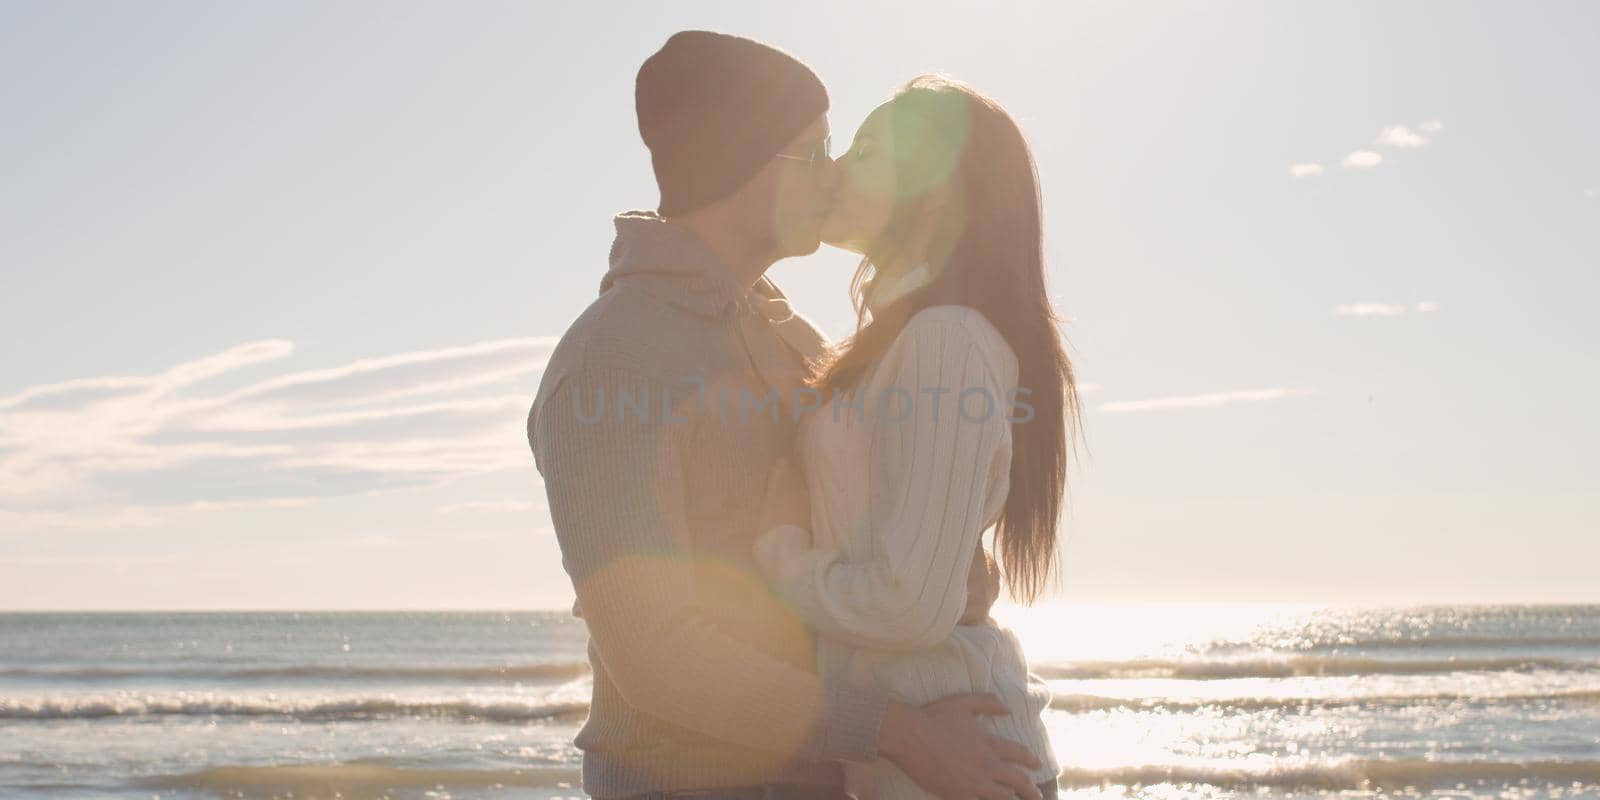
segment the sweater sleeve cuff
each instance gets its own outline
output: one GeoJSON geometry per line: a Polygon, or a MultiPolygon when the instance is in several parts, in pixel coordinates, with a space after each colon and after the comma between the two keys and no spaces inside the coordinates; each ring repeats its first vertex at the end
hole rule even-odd
{"type": "Polygon", "coordinates": [[[846,685],[841,683],[825,686],[823,713],[813,740],[813,759],[821,761],[869,762],[878,757],[878,743],[882,721],[889,701],[888,693],[879,687],[846,685]]]}

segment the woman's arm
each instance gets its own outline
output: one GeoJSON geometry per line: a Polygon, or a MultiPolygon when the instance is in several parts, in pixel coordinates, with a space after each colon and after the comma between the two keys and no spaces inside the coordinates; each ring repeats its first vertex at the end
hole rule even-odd
{"type": "MultiPolygon", "coordinates": [[[[907,327],[893,365],[892,382],[883,390],[916,400],[911,414],[900,421],[892,414],[876,420],[869,453],[884,464],[890,505],[868,523],[876,540],[872,559],[850,561],[836,548],[814,548],[806,528],[782,524],[757,539],[756,559],[777,590],[815,630],[859,645],[880,649],[915,649],[931,646],[948,637],[963,614],[967,598],[967,579],[982,531],[985,502],[994,481],[1007,479],[1011,450],[1010,425],[1003,402],[1007,392],[996,377],[1005,358],[994,350],[1004,344],[973,329],[973,322],[958,316],[936,316],[907,327]],[[965,415],[958,406],[964,392],[968,394],[965,415]]],[[[868,413],[876,413],[876,397],[867,397],[868,413]]]]}

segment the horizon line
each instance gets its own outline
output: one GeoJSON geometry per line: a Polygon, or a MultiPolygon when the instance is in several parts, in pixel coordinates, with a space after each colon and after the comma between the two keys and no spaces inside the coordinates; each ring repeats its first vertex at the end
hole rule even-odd
{"type": "MultiPolygon", "coordinates": [[[[1347,602],[1327,601],[1247,600],[1050,600],[1030,606],[1007,604],[1001,606],[1025,609],[1046,606],[1146,605],[1151,606],[1193,605],[1200,606],[1296,606],[1312,608],[1369,609],[1392,608],[1483,608],[1512,606],[1531,607],[1600,606],[1600,596],[1592,599],[1580,600],[1432,601],[1347,602]]],[[[0,614],[142,614],[165,613],[172,614],[281,613],[535,613],[559,613],[571,616],[571,607],[388,607],[352,608],[331,607],[319,608],[261,607],[234,608],[0,608],[0,614]]]]}

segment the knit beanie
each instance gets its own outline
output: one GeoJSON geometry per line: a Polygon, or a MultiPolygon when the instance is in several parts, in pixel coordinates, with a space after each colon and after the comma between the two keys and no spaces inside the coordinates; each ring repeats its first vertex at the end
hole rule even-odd
{"type": "Polygon", "coordinates": [[[811,69],[785,52],[750,39],[716,32],[690,30],[676,33],[640,67],[636,80],[636,110],[640,134],[649,150],[660,193],[659,214],[669,216],[690,211],[732,194],[755,175],[765,164],[829,106],[826,89],[811,69]]]}

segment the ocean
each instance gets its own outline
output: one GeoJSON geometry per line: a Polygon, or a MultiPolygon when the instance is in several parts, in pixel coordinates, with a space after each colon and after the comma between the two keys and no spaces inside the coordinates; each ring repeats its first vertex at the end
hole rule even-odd
{"type": "MultiPolygon", "coordinates": [[[[0,798],[578,798],[579,753],[570,742],[585,714],[589,689],[584,626],[565,612],[278,612],[0,613],[0,798]]],[[[995,613],[1020,633],[1036,672],[1050,680],[1055,698],[1048,722],[1061,765],[1063,797],[1239,798],[1378,797],[1600,797],[1600,605],[1371,608],[1190,604],[1060,604],[995,613]]]]}

